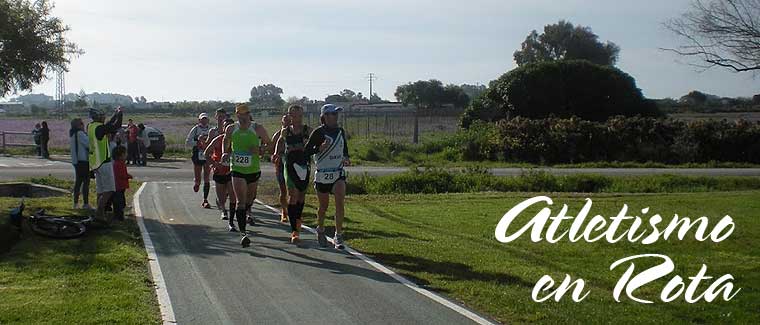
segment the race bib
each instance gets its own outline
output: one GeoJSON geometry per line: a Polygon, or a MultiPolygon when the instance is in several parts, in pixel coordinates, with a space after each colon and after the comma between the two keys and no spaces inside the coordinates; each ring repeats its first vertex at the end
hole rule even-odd
{"type": "Polygon", "coordinates": [[[324,171],[317,171],[315,178],[315,182],[325,184],[331,184],[335,182],[344,175],[344,171],[341,167],[341,169],[328,170],[324,171]]]}
{"type": "Polygon", "coordinates": [[[199,150],[196,155],[197,156],[197,160],[200,161],[205,161],[206,159],[206,158],[203,152],[199,150]]]}
{"type": "Polygon", "coordinates": [[[248,153],[244,153],[236,152],[234,156],[234,164],[235,166],[244,167],[250,167],[251,165],[252,159],[252,155],[248,153]]]}

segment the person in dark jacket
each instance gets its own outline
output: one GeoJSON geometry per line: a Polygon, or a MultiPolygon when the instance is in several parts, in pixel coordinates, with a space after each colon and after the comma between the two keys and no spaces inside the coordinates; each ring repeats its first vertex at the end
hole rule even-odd
{"type": "Polygon", "coordinates": [[[40,136],[40,140],[41,156],[46,159],[49,159],[48,143],[50,139],[50,130],[46,121],[42,121],[41,123],[40,136]]]}

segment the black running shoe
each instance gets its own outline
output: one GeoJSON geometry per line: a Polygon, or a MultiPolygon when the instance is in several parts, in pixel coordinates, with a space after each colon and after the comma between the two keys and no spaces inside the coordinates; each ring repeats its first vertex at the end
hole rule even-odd
{"type": "Polygon", "coordinates": [[[238,232],[238,231],[234,225],[228,225],[228,231],[231,232],[238,232]]]}
{"type": "Polygon", "coordinates": [[[246,233],[241,239],[241,243],[242,247],[249,247],[251,243],[251,240],[250,240],[248,235],[246,233]]]}
{"type": "Polygon", "coordinates": [[[327,247],[328,243],[328,242],[325,235],[325,231],[324,227],[318,227],[317,230],[317,237],[319,246],[325,248],[323,247],[327,247]]]}
{"type": "Polygon", "coordinates": [[[253,226],[255,225],[255,222],[253,217],[248,215],[247,220],[248,225],[253,226]]]}

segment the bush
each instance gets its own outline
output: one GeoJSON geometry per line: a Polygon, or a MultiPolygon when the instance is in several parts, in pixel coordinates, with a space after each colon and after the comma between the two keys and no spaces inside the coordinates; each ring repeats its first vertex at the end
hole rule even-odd
{"type": "Polygon", "coordinates": [[[468,129],[475,120],[494,121],[519,116],[531,118],[546,118],[551,116],[565,118],[576,116],[586,120],[603,121],[610,117],[619,115],[628,116],[662,116],[655,102],[645,99],[631,76],[614,67],[597,65],[583,60],[563,60],[524,65],[509,72],[492,82],[486,92],[465,111],[460,125],[468,129]]]}
{"type": "Polygon", "coordinates": [[[760,163],[760,123],[753,123],[742,120],[735,122],[704,120],[687,123],[679,120],[638,117],[622,117],[618,116],[603,122],[584,121],[577,118],[563,119],[554,118],[538,119],[516,118],[502,121],[497,124],[503,157],[508,161],[544,164],[579,163],[605,161],[676,164],[681,163],[733,162],[760,163]]]}

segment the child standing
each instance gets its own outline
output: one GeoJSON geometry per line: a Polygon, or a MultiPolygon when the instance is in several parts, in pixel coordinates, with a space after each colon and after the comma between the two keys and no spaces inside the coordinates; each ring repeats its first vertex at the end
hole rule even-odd
{"type": "Polygon", "coordinates": [[[127,151],[125,147],[121,146],[117,146],[114,150],[113,155],[115,159],[113,164],[115,183],[115,189],[116,191],[113,197],[114,216],[116,220],[123,221],[124,219],[124,211],[126,204],[125,192],[129,187],[129,179],[133,178],[127,171],[126,163],[127,155],[127,151]]]}

